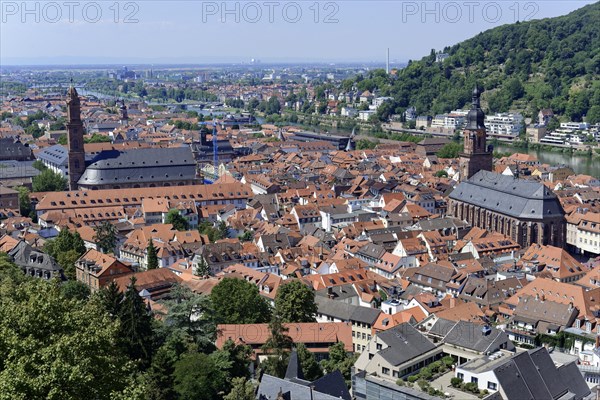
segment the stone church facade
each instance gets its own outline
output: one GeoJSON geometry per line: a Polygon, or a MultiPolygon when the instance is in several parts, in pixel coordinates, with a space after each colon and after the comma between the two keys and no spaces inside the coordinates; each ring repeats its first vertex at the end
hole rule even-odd
{"type": "Polygon", "coordinates": [[[460,154],[461,174],[461,181],[449,196],[449,214],[467,222],[473,226],[506,235],[523,247],[536,243],[561,247],[566,243],[566,224],[564,211],[556,195],[539,181],[521,179],[492,172],[492,149],[486,145],[486,129],[484,125],[485,116],[479,105],[479,92],[476,88],[473,93],[473,106],[467,117],[467,126],[465,130],[464,151],[460,154]]]}

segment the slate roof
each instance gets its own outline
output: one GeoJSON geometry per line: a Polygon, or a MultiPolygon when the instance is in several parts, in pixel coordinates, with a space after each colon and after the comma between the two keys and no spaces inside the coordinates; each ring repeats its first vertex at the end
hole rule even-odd
{"type": "Polygon", "coordinates": [[[417,330],[410,323],[402,323],[402,324],[378,334],[378,339],[385,343],[387,347],[377,353],[393,366],[397,366],[423,354],[435,349],[436,347],[433,343],[417,330]]]}
{"type": "Polygon", "coordinates": [[[558,368],[558,374],[562,379],[564,383],[568,386],[569,392],[575,393],[575,399],[580,399],[589,395],[590,391],[586,383],[583,379],[580,371],[575,362],[573,362],[562,366],[558,368]]]}
{"type": "Polygon", "coordinates": [[[553,400],[570,398],[581,399],[589,395],[590,391],[580,371],[574,362],[556,368],[546,349],[542,347],[515,355],[505,363],[493,369],[494,373],[508,400],[553,400]]]}
{"type": "Polygon", "coordinates": [[[189,147],[182,147],[178,148],[147,148],[123,151],[115,150],[101,151],[93,160],[77,183],[86,185],[126,182],[129,183],[173,180],[191,180],[196,179],[196,163],[189,147]]]}
{"type": "Polygon", "coordinates": [[[312,385],[317,393],[318,392],[331,395],[337,398],[340,398],[344,400],[351,400],[351,397],[347,387],[343,376],[339,370],[334,370],[334,371],[313,382],[312,385]]]}
{"type": "Polygon", "coordinates": [[[11,138],[0,138],[0,160],[32,160],[33,158],[32,150],[29,146],[11,138]]]}
{"type": "Polygon", "coordinates": [[[482,170],[466,181],[461,182],[450,195],[450,199],[485,207],[489,210],[520,219],[528,219],[533,220],[548,217],[564,216],[564,212],[555,194],[542,183],[534,181],[518,179],[500,174],[482,170]]]}
{"type": "Polygon", "coordinates": [[[63,273],[62,269],[60,266],[51,256],[40,251],[35,250],[31,245],[23,241],[19,241],[19,243],[12,249],[8,253],[15,264],[23,269],[29,269],[47,271],[51,277],[62,277],[63,273]]]}
{"type": "Polygon", "coordinates": [[[339,319],[343,321],[355,321],[372,325],[377,319],[382,310],[354,305],[342,301],[330,299],[324,296],[315,296],[315,302],[317,305],[319,314],[331,316],[339,319]]]}
{"type": "Polygon", "coordinates": [[[293,400],[300,399],[327,400],[339,400],[339,397],[333,396],[313,390],[311,394],[311,387],[302,384],[279,378],[266,374],[264,374],[259,386],[257,396],[257,400],[275,400],[280,392],[284,395],[284,398],[293,400]]]}
{"type": "Polygon", "coordinates": [[[28,178],[34,177],[40,174],[41,172],[32,166],[32,161],[24,161],[4,160],[0,162],[0,164],[4,167],[0,167],[0,179],[7,180],[11,179],[28,178]]]}
{"type": "Polygon", "coordinates": [[[37,154],[37,158],[41,160],[46,161],[61,166],[67,166],[68,162],[68,153],[66,147],[62,145],[58,144],[43,149],[37,154]]]}
{"type": "Polygon", "coordinates": [[[460,321],[456,322],[443,319],[440,318],[430,330],[444,337],[443,342],[447,344],[473,350],[481,353],[498,351],[504,343],[506,345],[506,349],[510,351],[514,351],[514,346],[506,334],[506,333],[491,326],[488,334],[484,333],[481,325],[466,321],[460,321]]]}

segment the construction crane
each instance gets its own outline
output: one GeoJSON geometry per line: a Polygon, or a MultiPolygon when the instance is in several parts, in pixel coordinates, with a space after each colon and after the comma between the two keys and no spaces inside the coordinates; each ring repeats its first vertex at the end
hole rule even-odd
{"type": "MultiPolygon", "coordinates": [[[[213,159],[213,163],[214,173],[217,174],[219,167],[218,155],[217,132],[217,120],[213,118],[213,121],[207,121],[199,122],[200,125],[207,125],[212,124],[213,128],[212,133],[213,159]]],[[[237,125],[238,123],[234,121],[221,121],[220,123],[223,128],[228,125],[237,125]]]]}

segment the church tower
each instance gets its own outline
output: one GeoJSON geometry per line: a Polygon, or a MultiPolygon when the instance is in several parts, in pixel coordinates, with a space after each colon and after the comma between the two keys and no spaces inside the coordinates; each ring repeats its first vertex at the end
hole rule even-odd
{"type": "Polygon", "coordinates": [[[76,89],[71,85],[67,94],[67,117],[68,157],[69,190],[77,190],[77,184],[85,169],[85,160],[83,132],[84,128],[80,113],[80,100],[76,89]]]}
{"type": "Polygon", "coordinates": [[[120,111],[122,124],[124,124],[126,125],[129,118],[128,117],[128,112],[127,107],[124,100],[121,100],[121,102],[120,111]]]}
{"type": "Polygon", "coordinates": [[[461,179],[465,180],[471,177],[480,170],[492,171],[493,154],[491,146],[487,147],[487,142],[486,128],[484,124],[485,116],[480,106],[480,92],[477,87],[473,90],[472,107],[467,116],[467,124],[464,133],[464,148],[462,153],[460,153],[460,159],[461,179]]]}

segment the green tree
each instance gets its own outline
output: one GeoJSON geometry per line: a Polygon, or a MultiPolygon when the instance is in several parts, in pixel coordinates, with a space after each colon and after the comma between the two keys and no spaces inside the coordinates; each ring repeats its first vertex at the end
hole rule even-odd
{"type": "Polygon", "coordinates": [[[109,316],[113,319],[117,319],[120,313],[124,297],[122,292],[119,289],[117,285],[113,280],[110,284],[105,287],[101,289],[98,295],[98,299],[99,303],[109,316]]]}
{"type": "Polygon", "coordinates": [[[256,389],[254,384],[250,381],[245,378],[241,377],[231,379],[232,387],[230,392],[224,396],[223,400],[255,400],[256,397],[255,394],[256,389]]]}
{"type": "Polygon", "coordinates": [[[61,287],[61,291],[63,295],[68,299],[73,299],[80,300],[84,301],[88,299],[91,293],[89,287],[83,283],[75,280],[71,280],[64,283],[61,287]]]}
{"type": "Polygon", "coordinates": [[[49,168],[40,160],[36,160],[32,163],[32,167],[33,167],[38,170],[41,171],[47,170],[49,168]]]}
{"type": "Polygon", "coordinates": [[[251,347],[243,344],[237,345],[231,340],[227,340],[220,349],[211,354],[211,356],[221,368],[225,372],[226,372],[229,378],[234,378],[241,377],[247,379],[250,377],[249,365],[250,365],[253,352],[251,347]]]}
{"type": "MultiPolygon", "coordinates": [[[[9,256],[5,252],[0,252],[0,289],[3,282],[6,281],[12,284],[18,284],[24,281],[29,278],[25,275],[23,273],[19,267],[15,265],[9,256]]],[[[0,297],[1,299],[1,292],[0,297]]]]}
{"type": "Polygon", "coordinates": [[[278,290],[275,299],[275,313],[281,318],[283,322],[291,322],[295,323],[302,322],[316,322],[315,318],[317,313],[317,306],[315,302],[315,293],[311,288],[297,280],[281,285],[278,290]]]}
{"type": "Polygon", "coordinates": [[[218,227],[214,227],[208,220],[204,220],[199,224],[198,229],[201,234],[207,235],[210,241],[213,242],[227,237],[227,228],[226,224],[222,221],[219,223],[218,227]]]}
{"type": "Polygon", "coordinates": [[[294,342],[287,333],[289,329],[283,325],[282,320],[275,315],[269,324],[270,336],[262,347],[263,352],[268,356],[260,365],[267,374],[281,378],[285,376],[286,371],[289,358],[290,351],[294,342]]]}
{"type": "Polygon", "coordinates": [[[159,267],[157,252],[152,240],[151,238],[148,242],[147,253],[147,268],[148,270],[160,268],[159,267]]]}
{"type": "Polygon", "coordinates": [[[46,169],[32,179],[32,186],[33,192],[41,192],[62,191],[66,189],[67,185],[67,180],[59,174],[52,171],[53,170],[46,169]]]}
{"type": "Polygon", "coordinates": [[[177,393],[175,390],[174,372],[176,363],[182,355],[189,351],[192,351],[187,340],[185,335],[172,335],[166,341],[153,355],[152,362],[144,377],[144,400],[177,400],[177,393]]]}
{"type": "Polygon", "coordinates": [[[174,228],[179,231],[184,231],[189,229],[189,223],[187,219],[179,213],[178,209],[171,209],[167,214],[165,221],[166,224],[172,224],[174,228]]]}
{"type": "Polygon", "coordinates": [[[200,350],[206,350],[214,348],[213,344],[216,338],[216,327],[211,316],[213,313],[209,297],[195,293],[185,286],[179,285],[175,285],[170,292],[170,299],[163,301],[168,311],[164,317],[164,322],[171,332],[176,331],[180,331],[192,339],[200,350]]]}
{"type": "Polygon", "coordinates": [[[76,273],[75,264],[79,257],[85,253],[86,249],[84,242],[78,232],[72,232],[68,229],[64,227],[56,238],[45,243],[44,250],[58,262],[62,267],[67,278],[71,279],[75,279],[76,273]]]}
{"type": "Polygon", "coordinates": [[[342,373],[347,384],[350,388],[351,372],[351,368],[354,364],[359,354],[350,355],[346,352],[344,342],[338,342],[329,347],[329,355],[328,359],[322,360],[321,365],[326,372],[329,373],[338,370],[342,373]]]}
{"type": "Polygon", "coordinates": [[[591,124],[595,124],[600,123],[600,105],[594,105],[589,108],[589,109],[586,116],[586,122],[590,123],[591,124]]]}
{"type": "Polygon", "coordinates": [[[461,144],[453,142],[451,142],[446,144],[437,152],[437,156],[440,158],[457,158],[459,154],[462,150],[462,148],[461,144]]]}
{"type": "Polygon", "coordinates": [[[94,240],[99,247],[102,252],[106,253],[110,253],[114,252],[117,240],[117,231],[115,226],[111,223],[107,221],[103,221],[102,223],[94,228],[95,231],[94,240]]]}
{"type": "Polygon", "coordinates": [[[440,170],[435,173],[436,178],[437,177],[443,178],[447,178],[448,177],[448,173],[444,170],[440,170]]]}
{"type": "Polygon", "coordinates": [[[141,298],[135,285],[136,279],[132,277],[130,283],[124,293],[118,316],[120,323],[120,343],[123,350],[131,359],[143,367],[149,365],[152,353],[152,319],[147,310],[144,300],[141,298]]]}
{"type": "Polygon", "coordinates": [[[205,277],[205,276],[209,276],[211,271],[209,266],[203,257],[200,257],[195,273],[196,276],[205,277]]]}
{"type": "Polygon", "coordinates": [[[202,353],[191,353],[183,355],[175,364],[174,372],[175,390],[180,400],[213,400],[219,398],[220,394],[227,385],[226,378],[226,374],[220,370],[211,357],[202,353]]]}
{"type": "Polygon", "coordinates": [[[302,369],[303,374],[305,379],[312,382],[322,377],[323,375],[323,371],[320,365],[317,361],[314,353],[309,351],[304,343],[297,343],[296,346],[297,353],[299,358],[302,369]]]}
{"type": "Polygon", "coordinates": [[[257,286],[242,279],[234,278],[223,278],[213,289],[210,296],[214,312],[215,318],[217,324],[241,324],[264,323],[268,322],[271,316],[271,312],[269,304],[259,293],[257,286]]]}
{"type": "Polygon", "coordinates": [[[228,228],[225,222],[226,221],[220,221],[217,227],[219,239],[227,238],[228,236],[228,228]]]}
{"type": "Polygon", "coordinates": [[[248,242],[253,240],[253,235],[252,231],[248,230],[245,230],[243,234],[239,236],[240,241],[244,242],[248,242]]]}
{"type": "Polygon", "coordinates": [[[20,186],[15,189],[18,191],[19,206],[19,210],[22,217],[27,217],[31,214],[32,210],[30,195],[29,191],[25,186],[20,186]]]}
{"type": "Polygon", "coordinates": [[[112,321],[96,301],[83,302],[79,300],[66,298],[62,293],[59,285],[39,280],[29,280],[19,285],[10,285],[5,282],[0,293],[0,380],[0,399],[56,400],[109,399],[124,388],[130,371],[125,358],[116,345],[118,336],[118,324],[112,321]],[[110,371],[110,373],[98,373],[98,371],[110,371]]]}

